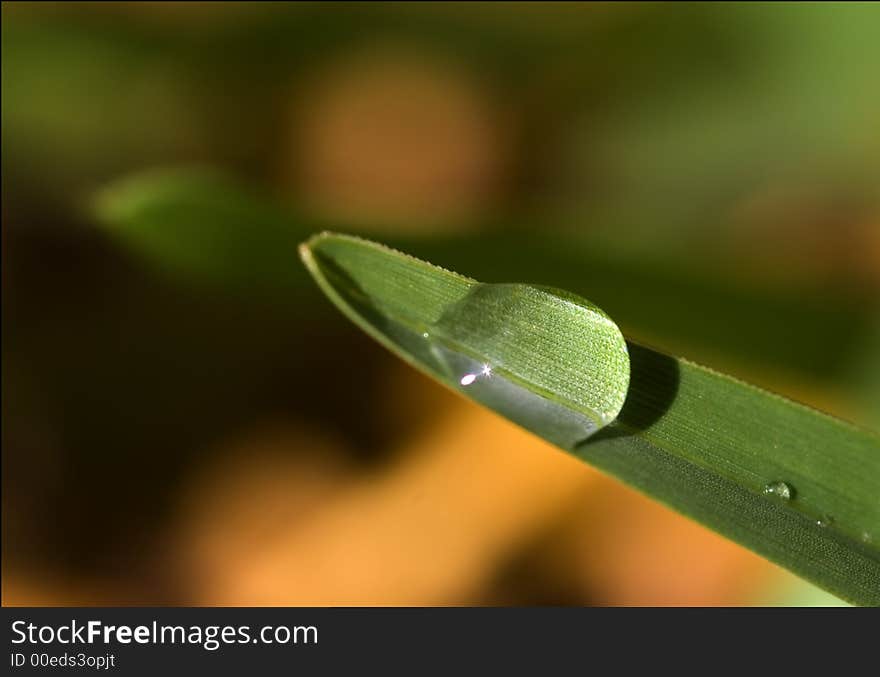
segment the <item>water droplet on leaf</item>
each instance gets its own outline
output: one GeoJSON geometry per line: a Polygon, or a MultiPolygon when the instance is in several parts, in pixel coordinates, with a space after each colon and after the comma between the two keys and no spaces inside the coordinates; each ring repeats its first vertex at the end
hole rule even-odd
{"type": "Polygon", "coordinates": [[[764,494],[775,496],[786,501],[790,500],[794,495],[793,487],[785,482],[781,481],[778,481],[767,484],[764,488],[764,494]]]}
{"type": "Polygon", "coordinates": [[[333,290],[335,302],[375,338],[413,364],[476,401],[563,448],[571,450],[618,417],[628,394],[630,364],[627,344],[618,326],[599,308],[570,292],[519,284],[481,284],[375,244],[343,236],[323,235],[310,242],[303,259],[320,284],[333,290]],[[395,281],[390,290],[389,275],[395,281]]]}

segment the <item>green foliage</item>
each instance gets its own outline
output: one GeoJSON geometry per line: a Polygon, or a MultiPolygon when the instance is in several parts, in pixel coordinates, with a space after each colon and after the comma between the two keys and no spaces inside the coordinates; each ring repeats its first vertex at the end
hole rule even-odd
{"type": "Polygon", "coordinates": [[[302,290],[305,277],[291,265],[296,240],[308,232],[305,227],[266,199],[250,193],[221,174],[206,170],[145,173],[116,183],[97,194],[93,202],[93,210],[98,220],[109,228],[114,235],[142,256],[171,273],[201,280],[222,281],[223,286],[246,294],[276,298],[283,295],[294,298],[302,290]]]}
{"type": "Polygon", "coordinates": [[[330,299],[368,333],[415,366],[568,451],[847,600],[862,604],[880,604],[880,438],[849,424],[688,361],[675,359],[631,342],[627,351],[614,324],[595,306],[572,295],[520,285],[485,285],[370,242],[326,233],[312,239],[300,249],[307,267],[330,299]]]}

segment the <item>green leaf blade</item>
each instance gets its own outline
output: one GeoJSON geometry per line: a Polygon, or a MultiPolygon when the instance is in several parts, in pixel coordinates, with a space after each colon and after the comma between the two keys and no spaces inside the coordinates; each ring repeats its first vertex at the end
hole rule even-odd
{"type": "Polygon", "coordinates": [[[566,292],[515,284],[483,284],[379,245],[348,236],[321,234],[300,247],[305,264],[323,290],[349,318],[406,361],[560,447],[847,600],[861,604],[880,604],[880,438],[849,424],[685,360],[672,358],[625,340],[613,321],[592,304],[566,292]]]}
{"type": "Polygon", "coordinates": [[[304,262],[321,286],[352,320],[401,357],[457,390],[501,412],[531,430],[561,444],[570,445],[585,438],[615,419],[624,402],[629,378],[627,347],[620,330],[601,310],[574,295],[526,285],[482,284],[373,243],[346,236],[322,233],[301,248],[304,262]],[[548,417],[555,425],[544,424],[548,417]]]}

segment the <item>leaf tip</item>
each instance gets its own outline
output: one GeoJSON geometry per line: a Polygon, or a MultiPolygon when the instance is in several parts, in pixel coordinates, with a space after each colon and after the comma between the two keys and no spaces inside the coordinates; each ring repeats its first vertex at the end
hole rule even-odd
{"type": "Polygon", "coordinates": [[[314,274],[317,267],[314,256],[314,251],[320,247],[321,242],[334,237],[338,237],[338,235],[330,231],[325,230],[313,235],[298,245],[298,252],[301,260],[308,270],[314,274]]]}

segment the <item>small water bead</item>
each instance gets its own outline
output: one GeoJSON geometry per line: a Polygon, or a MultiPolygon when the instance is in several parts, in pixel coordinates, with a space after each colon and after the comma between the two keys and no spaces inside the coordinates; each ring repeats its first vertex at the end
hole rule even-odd
{"type": "Polygon", "coordinates": [[[764,494],[769,495],[773,495],[783,500],[788,501],[794,496],[794,489],[788,484],[781,481],[770,483],[764,487],[764,494]]]}
{"type": "Polygon", "coordinates": [[[817,520],[816,524],[821,528],[827,527],[833,523],[833,518],[829,515],[824,515],[817,520]]]}
{"type": "Polygon", "coordinates": [[[866,543],[871,543],[873,539],[872,540],[871,534],[866,531],[861,533],[861,537],[863,542],[866,543]]]}

